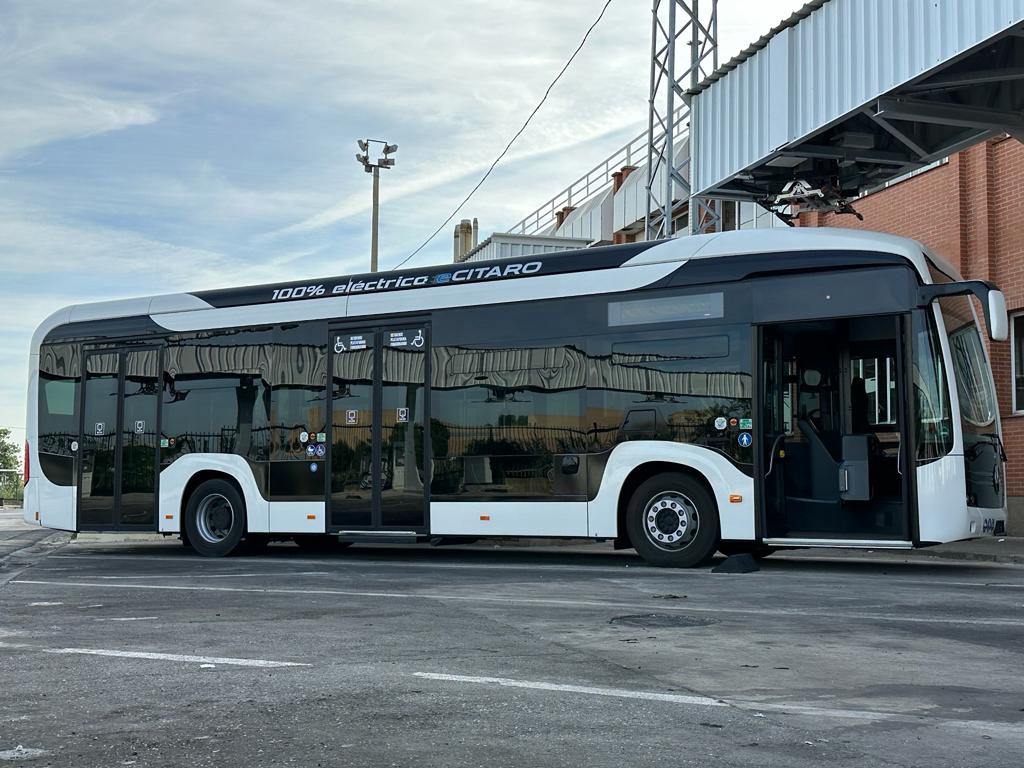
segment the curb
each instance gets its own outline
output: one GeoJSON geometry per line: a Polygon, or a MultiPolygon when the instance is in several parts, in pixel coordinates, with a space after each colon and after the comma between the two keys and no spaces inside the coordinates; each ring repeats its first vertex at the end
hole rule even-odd
{"type": "Polygon", "coordinates": [[[918,550],[920,557],[927,557],[966,562],[982,562],[1017,565],[1024,565],[1024,554],[983,553],[964,551],[944,551],[930,552],[926,550],[918,550]]]}

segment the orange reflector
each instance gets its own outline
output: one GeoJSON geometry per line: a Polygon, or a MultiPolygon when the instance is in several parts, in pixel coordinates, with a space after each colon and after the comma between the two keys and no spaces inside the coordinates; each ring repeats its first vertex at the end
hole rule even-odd
{"type": "Polygon", "coordinates": [[[480,515],[480,520],[483,521],[490,521],[490,519],[491,519],[489,515],[480,515]]]}
{"type": "Polygon", "coordinates": [[[35,513],[35,519],[37,522],[40,518],[40,514],[37,510],[35,513]]]}
{"type": "Polygon", "coordinates": [[[729,503],[741,503],[743,499],[742,495],[738,494],[730,494],[729,499],[729,503]]]}
{"type": "Polygon", "coordinates": [[[165,519],[167,519],[169,520],[174,518],[173,514],[165,514],[165,519]]]}
{"type": "Polygon", "coordinates": [[[307,514],[307,516],[306,516],[308,520],[312,520],[316,519],[316,515],[314,514],[307,514]]]}

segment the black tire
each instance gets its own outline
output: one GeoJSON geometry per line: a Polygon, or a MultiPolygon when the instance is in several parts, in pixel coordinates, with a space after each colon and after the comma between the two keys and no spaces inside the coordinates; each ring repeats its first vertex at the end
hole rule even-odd
{"type": "Polygon", "coordinates": [[[704,485],[688,474],[671,472],[657,475],[643,482],[629,499],[626,512],[626,530],[633,547],[650,564],[662,567],[694,567],[708,563],[717,550],[719,537],[719,521],[716,502],[704,485]]]}
{"type": "Polygon", "coordinates": [[[749,554],[756,560],[760,560],[774,553],[776,549],[772,547],[747,541],[722,541],[718,547],[718,551],[727,557],[739,554],[749,554]]]}
{"type": "Polygon", "coordinates": [[[304,535],[297,535],[292,538],[300,549],[310,552],[324,553],[338,550],[351,546],[351,542],[340,542],[337,537],[329,534],[306,534],[304,535]]]}
{"type": "Polygon", "coordinates": [[[240,492],[232,483],[221,479],[211,479],[200,484],[192,494],[186,507],[185,520],[187,536],[192,547],[198,554],[208,557],[223,557],[235,550],[244,537],[246,516],[245,504],[240,492]]]}

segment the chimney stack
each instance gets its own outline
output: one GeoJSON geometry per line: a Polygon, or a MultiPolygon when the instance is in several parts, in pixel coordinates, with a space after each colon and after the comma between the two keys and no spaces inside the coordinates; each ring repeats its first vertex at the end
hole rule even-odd
{"type": "Polygon", "coordinates": [[[455,226],[453,236],[454,234],[453,254],[455,262],[463,261],[468,253],[477,245],[479,229],[478,219],[462,219],[459,224],[455,226]]]}

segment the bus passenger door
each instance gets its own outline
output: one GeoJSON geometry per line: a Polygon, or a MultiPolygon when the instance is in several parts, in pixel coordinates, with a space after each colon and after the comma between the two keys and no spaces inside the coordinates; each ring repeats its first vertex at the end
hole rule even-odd
{"type": "Polygon", "coordinates": [[[84,384],[79,454],[81,475],[79,483],[78,528],[82,530],[155,530],[157,526],[158,408],[160,365],[160,348],[85,350],[84,384]]]}
{"type": "Polygon", "coordinates": [[[427,435],[426,386],[429,361],[429,330],[426,324],[413,322],[366,328],[340,328],[330,331],[330,413],[328,513],[329,530],[336,532],[421,533],[426,531],[429,454],[427,435]]]}
{"type": "Polygon", "coordinates": [[[904,317],[879,316],[779,324],[762,326],[760,339],[762,448],[761,495],[763,537],[781,545],[783,539],[798,539],[809,543],[911,541],[910,498],[907,429],[904,317]]]}

